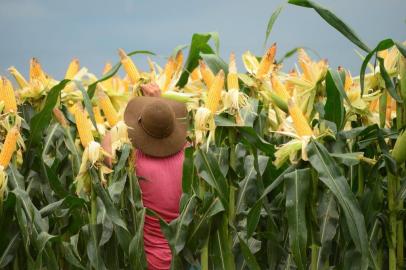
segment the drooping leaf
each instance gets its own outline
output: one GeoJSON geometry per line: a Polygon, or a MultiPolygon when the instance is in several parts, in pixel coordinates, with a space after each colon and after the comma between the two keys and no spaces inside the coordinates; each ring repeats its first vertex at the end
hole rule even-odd
{"type": "Polygon", "coordinates": [[[313,9],[329,24],[342,34],[348,39],[364,51],[369,52],[370,50],[366,44],[362,41],[360,39],[356,33],[347,25],[331,11],[312,1],[308,0],[289,0],[288,3],[295,5],[313,9]]]}
{"type": "Polygon", "coordinates": [[[264,43],[263,46],[265,50],[266,46],[270,34],[272,30],[273,26],[277,19],[284,6],[282,5],[281,5],[277,7],[277,8],[272,14],[268,22],[267,28],[266,30],[264,43]]]}

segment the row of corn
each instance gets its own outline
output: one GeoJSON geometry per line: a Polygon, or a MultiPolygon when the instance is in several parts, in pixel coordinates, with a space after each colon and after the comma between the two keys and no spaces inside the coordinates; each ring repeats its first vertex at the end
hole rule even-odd
{"type": "MultiPolygon", "coordinates": [[[[141,71],[130,57],[120,48],[118,54],[126,75],[122,77],[115,75],[97,84],[96,93],[91,100],[92,110],[96,125],[90,120],[89,113],[84,107],[82,90],[97,81],[97,77],[80,64],[78,59],[71,60],[64,78],[71,80],[61,92],[58,108],[66,108],[64,113],[58,109],[53,111],[60,124],[66,127],[70,125],[66,118],[66,114],[73,116],[77,131],[76,145],[84,150],[84,155],[78,176],[78,192],[85,186],[87,166],[100,166],[105,174],[111,171],[102,164],[103,157],[112,155],[114,163],[115,152],[125,143],[129,143],[123,117],[123,113],[126,104],[132,97],[141,95],[140,85],[153,82],[159,86],[164,97],[186,100],[193,119],[193,130],[189,135],[195,144],[210,143],[214,140],[216,126],[214,117],[226,112],[237,125],[244,125],[244,112],[250,111],[250,98],[258,98],[268,110],[268,125],[270,134],[276,133],[292,138],[289,142],[280,146],[276,155],[275,165],[280,166],[289,159],[293,162],[307,158],[304,149],[310,137],[330,136],[329,129],[321,130],[310,125],[318,116],[315,107],[315,103],[326,101],[325,78],[329,66],[326,60],[315,61],[302,49],[298,49],[298,66],[285,73],[282,66],[276,62],[277,46],[273,43],[260,60],[248,50],[241,56],[245,71],[238,73],[235,54],[230,54],[227,75],[222,69],[215,74],[202,59],[194,70],[186,71],[183,66],[183,54],[180,50],[175,57],[170,57],[163,68],[148,58],[149,70],[141,71]],[[107,130],[111,130],[112,137],[113,153],[108,153],[101,148],[100,143],[107,130]],[[176,86],[182,72],[189,72],[188,82],[181,88],[176,86]],[[301,151],[301,156],[296,155],[301,151]]],[[[14,80],[14,85],[5,75],[0,78],[0,100],[2,145],[0,156],[0,198],[5,195],[7,183],[6,167],[16,152],[19,157],[24,149],[24,141],[20,133],[20,128],[24,120],[20,116],[19,107],[28,102],[37,112],[43,108],[47,94],[59,82],[46,73],[37,59],[33,58],[30,63],[28,80],[14,66],[8,69],[14,80]]],[[[396,101],[388,96],[386,103],[386,116],[383,120],[379,118],[379,102],[385,83],[380,74],[379,67],[370,66],[370,72],[365,77],[365,91],[361,96],[360,77],[353,77],[347,70],[343,88],[348,98],[345,102],[348,118],[344,129],[351,129],[350,121],[358,117],[366,125],[375,123],[390,126],[396,114],[396,101]]],[[[405,60],[394,46],[380,53],[387,71],[393,78],[405,73],[405,60]]],[[[103,76],[112,71],[112,65],[108,62],[103,69],[103,76]]]]}

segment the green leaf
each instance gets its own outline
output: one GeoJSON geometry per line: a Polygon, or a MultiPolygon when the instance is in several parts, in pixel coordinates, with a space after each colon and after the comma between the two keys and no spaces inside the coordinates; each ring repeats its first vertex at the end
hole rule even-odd
{"type": "Polygon", "coordinates": [[[30,121],[30,136],[27,143],[26,142],[27,148],[27,153],[31,147],[39,144],[41,140],[44,131],[46,130],[50,123],[52,118],[52,111],[58,101],[59,97],[61,91],[70,80],[63,80],[53,87],[51,89],[47,95],[44,106],[41,112],[37,113],[30,121]]]}
{"type": "Polygon", "coordinates": [[[214,74],[216,74],[221,70],[223,70],[226,76],[228,73],[228,64],[221,58],[218,55],[214,54],[207,54],[201,53],[200,55],[201,57],[206,63],[207,64],[214,74]]]}
{"type": "Polygon", "coordinates": [[[329,257],[332,251],[332,245],[334,236],[335,237],[337,229],[339,216],[337,206],[333,195],[329,192],[324,192],[321,197],[318,209],[318,218],[320,226],[320,243],[321,245],[318,251],[317,259],[317,263],[318,269],[328,269],[330,265],[329,264],[329,257]]]}
{"type": "Polygon", "coordinates": [[[305,169],[299,169],[285,175],[286,201],[286,209],[288,225],[290,247],[297,267],[302,270],[306,269],[307,260],[306,256],[307,240],[307,230],[306,221],[307,219],[305,211],[306,207],[307,195],[309,191],[311,176],[309,167],[305,169]]]}
{"type": "Polygon", "coordinates": [[[313,9],[329,24],[342,34],[348,39],[364,51],[369,52],[370,50],[366,44],[360,40],[356,33],[331,11],[310,0],[289,0],[288,3],[295,5],[313,9]]]}
{"type": "Polygon", "coordinates": [[[386,88],[391,96],[399,103],[403,103],[403,101],[402,99],[397,92],[397,91],[393,82],[386,70],[384,64],[384,59],[379,57],[378,58],[380,70],[380,73],[382,77],[384,80],[386,88]]]}
{"type": "Polygon", "coordinates": [[[234,257],[232,251],[229,238],[228,229],[228,217],[226,213],[222,213],[218,221],[218,226],[213,226],[215,229],[210,239],[211,247],[210,252],[211,252],[209,260],[213,267],[209,269],[219,269],[224,270],[235,269],[234,261],[234,257]]]}
{"type": "Polygon", "coordinates": [[[211,151],[207,152],[201,149],[196,150],[195,164],[199,176],[205,180],[209,185],[213,187],[216,192],[219,196],[222,203],[225,209],[228,209],[228,203],[229,189],[228,185],[227,180],[222,173],[219,165],[216,158],[211,151]]]}
{"type": "Polygon", "coordinates": [[[358,203],[345,178],[342,174],[338,166],[330,155],[325,147],[316,141],[312,140],[309,144],[307,149],[310,162],[312,166],[319,174],[319,178],[331,191],[337,199],[344,213],[350,234],[357,249],[361,252],[362,260],[362,269],[367,269],[368,265],[368,241],[364,217],[361,211],[358,203]]]}
{"type": "Polygon", "coordinates": [[[16,254],[15,254],[18,248],[21,241],[20,233],[18,231],[10,240],[10,241],[7,245],[7,246],[4,250],[0,258],[0,268],[4,268],[12,261],[16,254]]]}
{"type": "Polygon", "coordinates": [[[261,269],[254,255],[251,251],[247,244],[241,236],[237,233],[237,234],[239,241],[240,246],[246,263],[251,270],[259,270],[261,269]]]}
{"type": "Polygon", "coordinates": [[[102,201],[106,209],[106,213],[107,213],[114,224],[123,228],[123,229],[127,230],[127,227],[125,223],[121,217],[119,212],[115,207],[113,202],[106,190],[101,186],[99,178],[95,169],[91,167],[90,171],[91,175],[92,185],[95,190],[95,191],[98,196],[102,201]]]}
{"type": "Polygon", "coordinates": [[[197,33],[193,34],[188,56],[185,65],[185,69],[182,73],[176,85],[181,88],[186,84],[190,73],[198,66],[198,62],[200,58],[200,53],[211,54],[215,53],[208,43],[213,34],[199,34],[197,33]]]}
{"type": "MultiPolygon", "coordinates": [[[[238,194],[236,202],[236,213],[238,214],[246,210],[248,204],[253,204],[260,195],[257,186],[257,173],[259,173],[255,170],[254,161],[254,156],[250,155],[245,157],[244,168],[245,173],[245,177],[239,184],[238,194]]],[[[265,156],[258,156],[259,170],[261,175],[262,175],[268,163],[269,157],[265,156]]]]}
{"type": "Polygon", "coordinates": [[[341,79],[340,74],[335,70],[330,69],[327,73],[326,78],[326,87],[327,99],[326,103],[324,107],[325,113],[324,118],[327,120],[335,123],[338,130],[342,129],[344,125],[345,115],[345,109],[343,105],[343,96],[347,97],[345,93],[343,85],[344,83],[341,79]]]}
{"type": "Polygon", "coordinates": [[[263,46],[265,50],[266,46],[270,34],[272,30],[274,24],[279,15],[282,10],[284,6],[282,5],[280,5],[272,14],[268,22],[267,28],[266,31],[264,43],[263,46]]]}
{"type": "Polygon", "coordinates": [[[129,254],[131,263],[135,270],[136,269],[146,269],[146,261],[144,249],[144,245],[143,236],[144,238],[143,230],[143,226],[145,219],[145,215],[146,211],[144,207],[141,211],[138,211],[137,216],[137,225],[136,227],[137,229],[134,236],[131,241],[129,248],[129,254]]]}

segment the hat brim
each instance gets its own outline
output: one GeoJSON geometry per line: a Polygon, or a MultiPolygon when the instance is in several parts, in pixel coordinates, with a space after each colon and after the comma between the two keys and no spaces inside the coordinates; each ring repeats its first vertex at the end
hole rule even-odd
{"type": "Polygon", "coordinates": [[[155,157],[164,157],[172,155],[176,153],[182,149],[186,142],[187,122],[186,123],[187,111],[185,104],[179,102],[158,97],[152,97],[143,96],[139,97],[135,97],[128,103],[124,113],[124,120],[128,127],[128,134],[133,146],[146,154],[155,157]],[[168,136],[164,138],[155,138],[147,134],[141,126],[138,120],[145,105],[158,101],[157,100],[164,102],[171,107],[174,112],[176,118],[173,132],[168,136]]]}

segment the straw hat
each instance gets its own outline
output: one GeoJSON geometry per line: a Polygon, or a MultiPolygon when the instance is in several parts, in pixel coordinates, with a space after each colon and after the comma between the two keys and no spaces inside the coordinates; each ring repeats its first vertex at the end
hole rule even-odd
{"type": "Polygon", "coordinates": [[[148,155],[155,157],[162,157],[169,156],[176,153],[182,149],[186,142],[186,130],[187,132],[186,120],[187,112],[185,104],[171,100],[158,97],[139,96],[132,99],[127,106],[124,113],[124,120],[128,127],[128,134],[131,141],[136,148],[148,155]]]}

